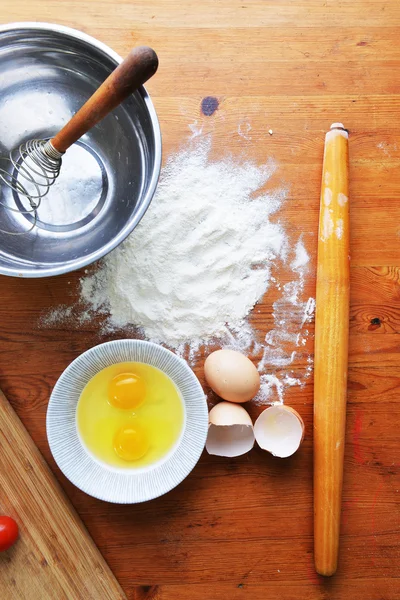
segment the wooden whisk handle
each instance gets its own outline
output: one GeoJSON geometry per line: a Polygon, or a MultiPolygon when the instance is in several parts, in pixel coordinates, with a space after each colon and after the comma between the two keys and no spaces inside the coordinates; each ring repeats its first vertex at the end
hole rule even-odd
{"type": "Polygon", "coordinates": [[[94,126],[150,78],[158,69],[158,58],[154,50],[145,46],[134,48],[125,59],[110,75],[82,107],[51,141],[54,148],[60,152],[64,152],[83,135],[94,126]]]}

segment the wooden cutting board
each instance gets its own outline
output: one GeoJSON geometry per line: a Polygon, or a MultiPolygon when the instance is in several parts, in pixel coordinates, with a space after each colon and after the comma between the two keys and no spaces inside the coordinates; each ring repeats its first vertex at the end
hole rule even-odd
{"type": "Polygon", "coordinates": [[[127,600],[125,595],[75,511],[59,485],[47,464],[2,392],[0,390],[0,513],[13,516],[20,526],[20,538],[13,548],[0,554],[0,598],[6,600],[127,600]]]}

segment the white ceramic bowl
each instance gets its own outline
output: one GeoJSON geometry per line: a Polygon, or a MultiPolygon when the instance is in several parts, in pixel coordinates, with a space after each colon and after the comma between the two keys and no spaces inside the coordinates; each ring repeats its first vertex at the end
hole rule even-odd
{"type": "Polygon", "coordinates": [[[105,501],[124,504],[143,502],[165,494],[185,479],[198,461],[204,447],[208,428],[208,415],[205,395],[198,380],[186,362],[167,349],[153,343],[137,340],[127,339],[108,342],[92,348],[81,355],[70,364],[57,381],[50,398],[47,414],[47,435],[51,451],[57,464],[66,477],[85,493],[105,501]],[[183,432],[175,449],[161,461],[141,470],[122,470],[99,462],[89,455],[79,439],[76,422],[76,408],[81,392],[91,378],[102,369],[113,364],[128,361],[142,362],[157,367],[169,376],[180,391],[184,402],[185,418],[183,432]]]}

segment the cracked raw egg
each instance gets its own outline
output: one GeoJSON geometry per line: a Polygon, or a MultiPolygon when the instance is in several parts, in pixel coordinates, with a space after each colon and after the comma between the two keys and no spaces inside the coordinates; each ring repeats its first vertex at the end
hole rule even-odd
{"type": "Polygon", "coordinates": [[[110,382],[108,391],[109,401],[111,404],[118,408],[127,409],[133,409],[138,407],[144,402],[146,395],[146,386],[143,378],[134,373],[120,373],[114,377],[110,382]]]}
{"type": "Polygon", "coordinates": [[[146,432],[139,423],[132,423],[121,428],[116,434],[114,440],[114,450],[119,457],[126,461],[135,461],[143,457],[147,452],[149,448],[149,440],[146,432]]]}
{"type": "Polygon", "coordinates": [[[171,379],[159,369],[150,365],[131,362],[112,365],[98,372],[85,386],[78,402],[76,415],[77,427],[82,444],[93,457],[112,466],[124,468],[136,468],[148,466],[162,459],[175,448],[183,431],[184,419],[183,401],[179,391],[171,379]]]}

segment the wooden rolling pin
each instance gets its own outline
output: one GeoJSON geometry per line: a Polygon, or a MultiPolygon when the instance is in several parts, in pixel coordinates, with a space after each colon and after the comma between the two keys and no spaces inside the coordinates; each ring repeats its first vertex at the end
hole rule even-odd
{"type": "Polygon", "coordinates": [[[45,461],[3,393],[0,390],[0,514],[10,515],[18,522],[21,537],[8,551],[0,553],[0,600],[127,600],[125,595],[45,461]]]}
{"type": "Polygon", "coordinates": [[[314,399],[314,555],[316,571],[321,575],[330,576],[336,573],[339,543],[345,431],[348,353],[349,310],[349,225],[348,184],[348,133],[341,123],[334,123],[326,135],[321,190],[318,247],[315,330],[314,399]]]}

